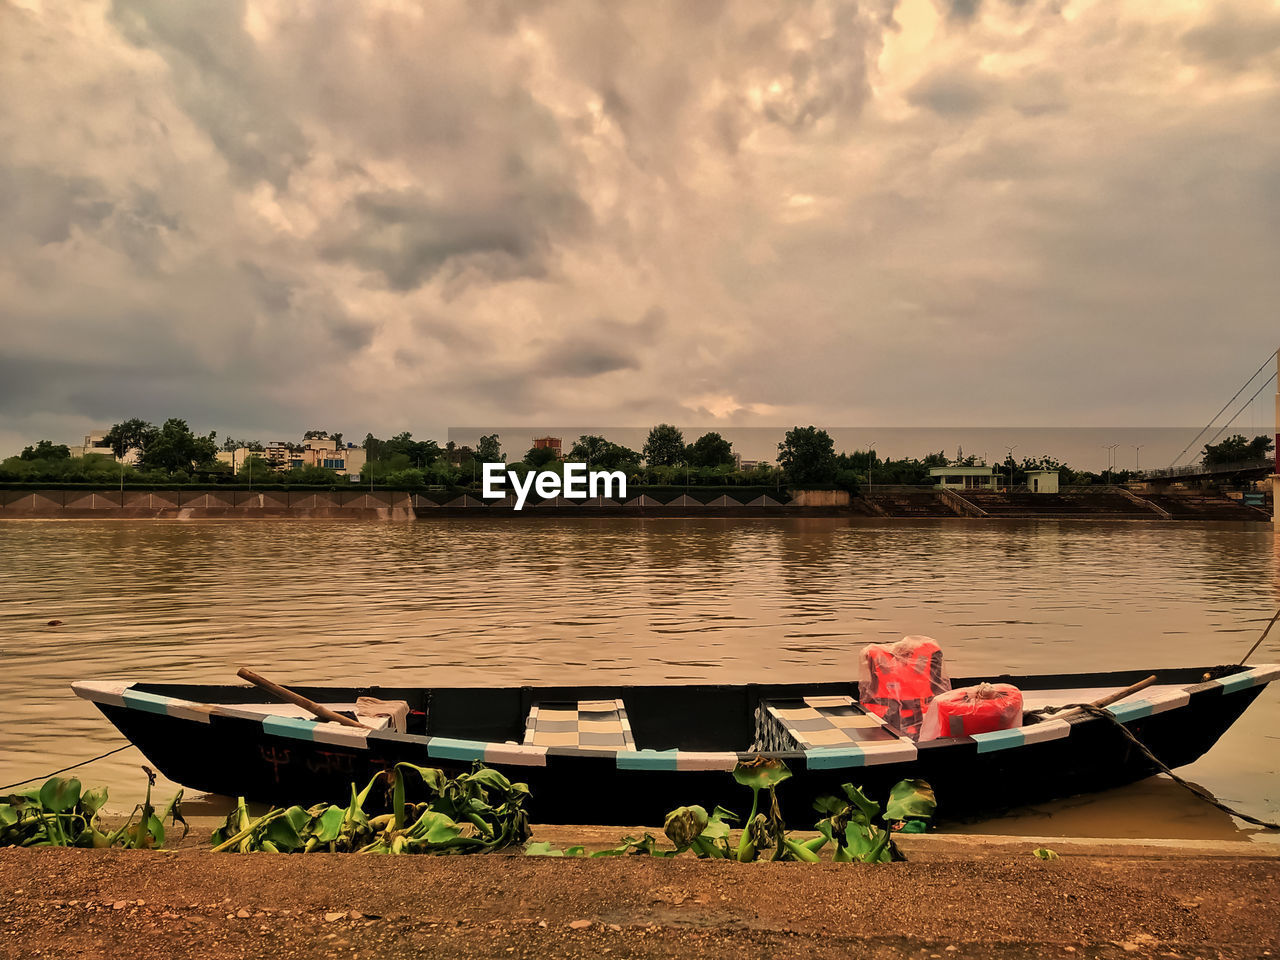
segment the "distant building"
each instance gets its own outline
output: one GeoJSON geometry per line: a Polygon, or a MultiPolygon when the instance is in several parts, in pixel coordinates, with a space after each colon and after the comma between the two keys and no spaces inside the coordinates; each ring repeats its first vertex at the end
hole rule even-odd
{"type": "Polygon", "coordinates": [[[242,448],[230,452],[220,451],[217,456],[219,461],[230,464],[237,472],[248,457],[256,454],[266,460],[276,469],[299,469],[310,466],[331,469],[341,476],[358,477],[366,462],[366,451],[361,447],[351,443],[341,447],[332,438],[315,438],[299,443],[274,441],[266,445],[263,451],[257,452],[242,448]]]}
{"type": "Polygon", "coordinates": [[[543,437],[535,437],[533,440],[533,448],[536,449],[548,448],[553,450],[557,459],[563,459],[562,448],[562,438],[549,436],[543,437]]]}
{"type": "Polygon", "coordinates": [[[133,464],[137,463],[140,457],[141,450],[137,448],[130,448],[123,457],[116,457],[110,445],[105,439],[105,432],[97,432],[84,436],[83,444],[68,444],[71,457],[81,457],[93,454],[110,457],[118,462],[133,464]]]}
{"type": "Polygon", "coordinates": [[[1027,486],[1031,493],[1059,493],[1059,471],[1044,469],[1027,471],[1027,486]]]}
{"type": "Polygon", "coordinates": [[[989,490],[995,488],[996,483],[993,466],[979,466],[951,466],[931,467],[929,471],[931,478],[935,480],[938,487],[977,490],[989,490]]]}

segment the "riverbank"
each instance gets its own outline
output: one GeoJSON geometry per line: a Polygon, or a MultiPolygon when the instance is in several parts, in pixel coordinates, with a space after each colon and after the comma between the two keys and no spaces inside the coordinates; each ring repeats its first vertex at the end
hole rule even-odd
{"type": "Polygon", "coordinates": [[[173,853],[64,850],[0,850],[0,957],[87,956],[104,958],[377,957],[921,957],[950,958],[1217,957],[1239,960],[1280,954],[1280,859],[1239,843],[1240,852],[1062,842],[1059,860],[1038,861],[1025,840],[1001,842],[985,838],[968,850],[951,838],[910,838],[908,863],[878,866],[789,863],[742,865],[685,858],[568,860],[496,854],[476,857],[367,857],[332,855],[213,855],[193,848],[173,853]]]}
{"type": "Polygon", "coordinates": [[[1035,519],[1109,521],[1213,521],[1270,522],[1270,511],[1212,491],[1132,492],[1120,486],[1067,488],[1057,493],[1035,494],[1017,491],[961,491],[932,487],[875,487],[854,496],[843,490],[775,490],[775,496],[750,490],[738,497],[716,490],[665,491],[658,497],[644,492],[622,502],[599,498],[582,502],[556,497],[515,509],[513,500],[489,502],[465,492],[448,494],[382,490],[228,490],[224,489],[102,490],[74,489],[0,490],[0,519],[163,519],[167,520],[248,519],[337,519],[392,520],[463,518],[495,519],[568,517],[725,518],[836,517],[882,519],[1035,519]]]}

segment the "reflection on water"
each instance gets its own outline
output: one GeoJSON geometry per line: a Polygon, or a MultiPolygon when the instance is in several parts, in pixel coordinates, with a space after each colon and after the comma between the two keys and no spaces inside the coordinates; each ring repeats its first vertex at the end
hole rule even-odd
{"type": "MultiPolygon", "coordinates": [[[[246,663],[285,681],[460,683],[794,680],[852,675],[855,653],[863,643],[925,632],[941,641],[954,674],[1046,672],[1231,662],[1247,649],[1280,598],[1278,542],[1269,525],[1037,522],[871,522],[834,519],[672,520],[534,518],[389,524],[311,521],[173,522],[11,522],[0,524],[0,687],[7,721],[0,729],[0,785],[109,749],[121,740],[93,708],[68,694],[70,680],[87,677],[226,682],[246,663]]],[[[1187,774],[1227,799],[1273,819],[1280,815],[1280,695],[1273,686],[1212,752],[1187,774]]],[[[93,766],[87,778],[110,783],[124,799],[139,791],[137,753],[128,751],[93,766]]],[[[1195,801],[1171,801],[1177,813],[1157,813],[1166,836],[1234,830],[1206,813],[1197,825],[1195,801]]],[[[1279,630],[1255,656],[1255,662],[1280,660],[1279,630]]],[[[1103,822],[1102,799],[1069,807],[1103,822]]],[[[1004,819],[992,828],[1006,833],[1020,821],[1004,819]]]]}

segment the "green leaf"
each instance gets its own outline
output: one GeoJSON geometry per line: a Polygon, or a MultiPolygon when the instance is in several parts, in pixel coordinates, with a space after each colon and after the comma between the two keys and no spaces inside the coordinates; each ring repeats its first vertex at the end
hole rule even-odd
{"type": "Polygon", "coordinates": [[[305,843],[303,833],[307,825],[311,820],[310,814],[300,806],[294,806],[287,809],[283,815],[273,820],[267,825],[262,837],[263,845],[269,842],[277,848],[286,852],[293,852],[301,848],[305,843]]]}
{"type": "Polygon", "coordinates": [[[335,805],[330,805],[314,819],[308,829],[311,835],[318,843],[330,843],[335,841],[340,834],[345,816],[345,810],[335,805]]]}
{"type": "Polygon", "coordinates": [[[933,789],[926,781],[918,779],[900,781],[891,788],[888,802],[885,809],[885,819],[892,821],[907,820],[913,818],[926,819],[932,817],[936,809],[937,804],[933,789]]]}
{"type": "Polygon", "coordinates": [[[538,841],[527,844],[524,850],[525,855],[532,856],[550,856],[554,857],[558,856],[562,857],[565,855],[564,851],[554,848],[549,841],[538,841]]]}
{"type": "Polygon", "coordinates": [[[707,827],[709,822],[708,814],[703,807],[695,805],[680,807],[667,814],[664,823],[664,832],[680,851],[688,849],[707,827]]]}
{"type": "Polygon", "coordinates": [[[807,848],[805,845],[789,838],[785,838],[783,842],[784,848],[791,858],[806,862],[819,862],[820,858],[816,852],[807,848]]]}
{"type": "Polygon", "coordinates": [[[17,809],[12,804],[0,804],[0,828],[8,827],[17,824],[19,819],[19,814],[17,809]]]}
{"type": "Polygon", "coordinates": [[[880,805],[866,797],[860,788],[847,783],[841,785],[848,798],[853,811],[852,819],[866,826],[870,826],[880,812],[880,805]]]}
{"type": "Polygon", "coordinates": [[[81,783],[77,778],[52,777],[39,790],[39,802],[48,810],[54,813],[63,813],[74,808],[80,799],[81,791],[81,783]]]}
{"type": "Polygon", "coordinates": [[[165,829],[159,817],[152,813],[145,820],[145,832],[140,833],[138,846],[148,848],[158,848],[164,846],[165,834],[165,829]]]}
{"type": "Polygon", "coordinates": [[[899,832],[907,834],[923,834],[927,832],[928,826],[924,820],[920,819],[909,819],[903,822],[899,832]]]}
{"type": "Polygon", "coordinates": [[[869,863],[876,862],[888,839],[888,833],[874,826],[868,826],[852,821],[847,824],[845,831],[845,846],[853,860],[869,863]]]}
{"type": "Polygon", "coordinates": [[[91,820],[106,804],[108,797],[108,788],[104,786],[85,790],[81,797],[81,804],[87,818],[91,820]]]}
{"type": "Polygon", "coordinates": [[[629,836],[622,838],[621,844],[617,847],[612,849],[594,852],[590,856],[594,858],[599,857],[607,857],[631,854],[657,856],[665,855],[658,849],[656,839],[647,832],[639,839],[629,836]]]}
{"type": "Polygon", "coordinates": [[[733,771],[733,777],[737,782],[754,790],[764,789],[774,787],[792,776],[791,771],[781,759],[757,755],[748,760],[739,760],[733,771]]]}
{"type": "Polygon", "coordinates": [[[1042,860],[1055,860],[1059,858],[1059,855],[1051,849],[1045,848],[1037,848],[1032,851],[1033,855],[1042,860]]]}

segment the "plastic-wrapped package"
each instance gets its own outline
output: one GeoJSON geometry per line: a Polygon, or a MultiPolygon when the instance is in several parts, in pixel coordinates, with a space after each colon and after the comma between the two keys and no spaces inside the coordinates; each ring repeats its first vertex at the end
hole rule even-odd
{"type": "Polygon", "coordinates": [[[976,686],[953,690],[935,697],[927,711],[919,737],[921,741],[951,737],[970,736],[975,734],[1014,728],[1022,726],[1023,700],[1020,690],[1013,685],[1000,683],[983,683],[976,686]]]}
{"type": "Polygon", "coordinates": [[[878,716],[912,739],[917,737],[927,709],[934,697],[950,689],[950,682],[946,675],[941,648],[931,637],[909,636],[893,644],[875,644],[864,647],[860,661],[859,684],[859,700],[863,709],[878,716]]]}

